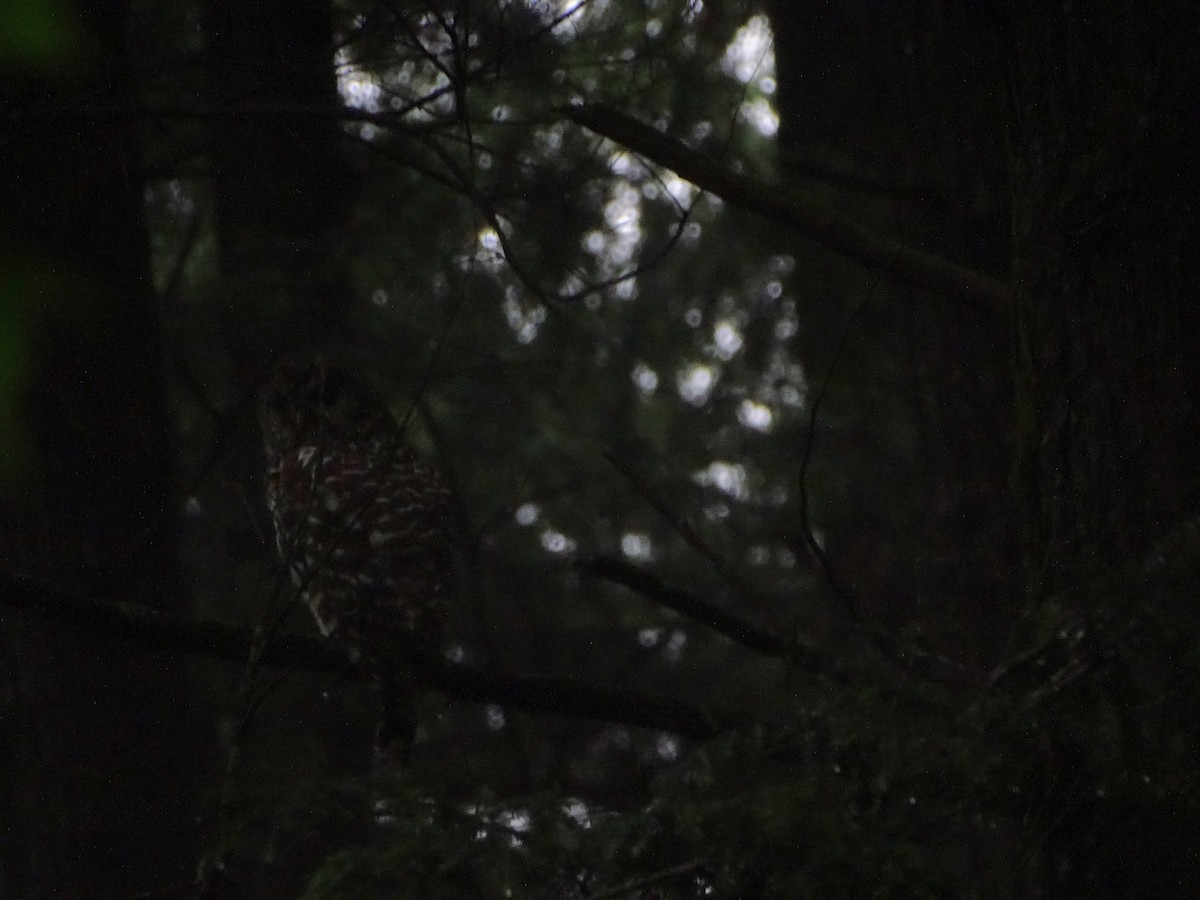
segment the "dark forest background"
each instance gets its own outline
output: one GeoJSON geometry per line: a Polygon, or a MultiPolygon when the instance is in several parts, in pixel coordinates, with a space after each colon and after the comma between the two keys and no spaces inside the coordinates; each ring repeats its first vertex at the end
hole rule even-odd
{"type": "Polygon", "coordinates": [[[1197,266],[1199,14],[1192,3],[546,0],[5,3],[0,42],[0,897],[1193,898],[1199,895],[1200,313],[1197,266]],[[369,764],[377,701],[368,681],[325,644],[278,575],[265,510],[254,394],[275,358],[312,350],[348,359],[384,391],[414,446],[445,469],[454,488],[462,583],[447,660],[422,671],[421,727],[410,766],[385,777],[369,764]]]}

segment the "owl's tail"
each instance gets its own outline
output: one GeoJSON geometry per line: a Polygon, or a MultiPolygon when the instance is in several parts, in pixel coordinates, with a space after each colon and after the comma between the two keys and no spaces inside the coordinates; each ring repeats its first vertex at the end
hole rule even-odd
{"type": "Polygon", "coordinates": [[[416,693],[412,673],[392,668],[380,673],[379,679],[382,713],[375,740],[375,761],[378,768],[400,768],[406,765],[410,757],[416,731],[416,693]]]}

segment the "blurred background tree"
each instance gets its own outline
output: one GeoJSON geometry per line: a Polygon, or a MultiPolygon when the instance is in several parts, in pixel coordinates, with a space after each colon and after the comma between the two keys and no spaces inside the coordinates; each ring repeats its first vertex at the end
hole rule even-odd
{"type": "MultiPolygon", "coordinates": [[[[6,463],[0,475],[0,543],[6,568],[99,598],[131,600],[162,611],[184,613],[190,609],[180,576],[177,514],[159,329],[150,274],[150,257],[132,121],[126,118],[75,117],[69,109],[83,96],[126,107],[132,102],[122,3],[93,3],[74,8],[56,5],[4,17],[18,26],[7,45],[0,97],[10,117],[0,155],[6,173],[0,191],[4,259],[3,426],[6,463]]],[[[0,702],[4,724],[0,746],[6,774],[0,800],[4,819],[0,893],[6,896],[127,895],[149,884],[173,878],[194,854],[198,772],[204,768],[202,734],[183,660],[86,632],[42,627],[22,615],[5,615],[0,635],[4,663],[0,702]]]]}
{"type": "Polygon", "coordinates": [[[1186,4],[1099,3],[1086,10],[1021,3],[543,2],[209,2],[197,4],[92,3],[52,7],[5,38],[3,361],[5,723],[0,893],[13,896],[606,897],[1194,897],[1200,887],[1195,753],[1198,324],[1194,313],[1196,13],[1186,4]],[[369,770],[375,700],[362,682],[271,651],[315,632],[272,563],[253,395],[275,358],[313,350],[351,360],[384,391],[413,442],[450,474],[463,553],[447,675],[434,674],[411,764],[396,778],[369,770]],[[62,589],[130,618],[129,601],[185,623],[138,632],[140,644],[45,619],[62,589]],[[204,621],[256,634],[231,663],[204,621]]]}

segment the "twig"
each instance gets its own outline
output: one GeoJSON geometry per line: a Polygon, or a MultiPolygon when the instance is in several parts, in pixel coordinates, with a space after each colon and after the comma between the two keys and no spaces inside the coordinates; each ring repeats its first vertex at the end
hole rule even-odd
{"type": "Polygon", "coordinates": [[[917,647],[902,647],[888,635],[862,618],[853,594],[835,578],[827,556],[817,540],[811,526],[808,506],[807,473],[814,449],[818,413],[846,344],[852,324],[857,314],[873,296],[878,282],[873,282],[870,288],[848,316],[835,352],[817,392],[810,403],[809,425],[798,477],[799,483],[801,527],[806,545],[817,560],[831,593],[841,604],[846,617],[885,658],[902,669],[921,678],[948,684],[974,684],[977,680],[965,668],[944,656],[917,647]]]}
{"type": "Polygon", "coordinates": [[[692,860],[645,876],[627,881],[621,884],[589,895],[589,900],[607,900],[629,894],[660,882],[693,872],[705,866],[705,860],[692,860]]]}
{"type": "Polygon", "coordinates": [[[555,303],[569,304],[643,275],[660,265],[680,241],[690,219],[691,210],[684,208],[672,198],[673,202],[680,213],[668,238],[647,260],[625,271],[598,281],[586,283],[580,288],[569,293],[560,293],[548,290],[541,285],[519,256],[497,210],[491,202],[478,188],[470,174],[460,166],[450,153],[435,140],[429,139],[422,143],[436,155],[449,173],[449,177],[439,177],[439,181],[450,184],[456,191],[468,197],[496,235],[505,260],[515,276],[535,298],[549,306],[555,303]]]}
{"type": "Polygon", "coordinates": [[[846,615],[852,622],[862,623],[852,594],[837,581],[824,551],[816,537],[811,525],[807,479],[808,470],[816,443],[816,429],[819,410],[831,383],[835,371],[847,344],[851,327],[857,315],[873,295],[878,282],[875,281],[847,318],[833,356],[827,368],[819,388],[809,403],[809,422],[798,475],[799,509],[802,533],[808,549],[817,561],[831,592],[843,606],[846,615]]]}

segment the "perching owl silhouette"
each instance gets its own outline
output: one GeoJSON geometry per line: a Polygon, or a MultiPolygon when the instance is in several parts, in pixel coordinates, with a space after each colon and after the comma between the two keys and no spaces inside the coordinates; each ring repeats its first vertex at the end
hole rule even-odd
{"type": "Polygon", "coordinates": [[[379,747],[390,754],[389,743],[406,755],[415,725],[412,714],[412,653],[437,654],[443,637],[444,608],[454,584],[449,492],[439,472],[415,456],[378,392],[349,370],[316,359],[279,364],[261,391],[260,417],[265,449],[267,502],[273,519],[278,554],[302,600],[309,606],[322,633],[346,647],[354,660],[375,673],[383,689],[385,716],[379,747]]]}

